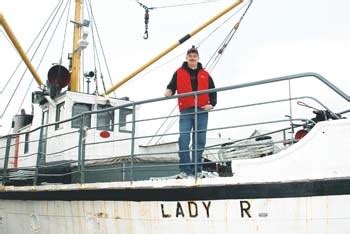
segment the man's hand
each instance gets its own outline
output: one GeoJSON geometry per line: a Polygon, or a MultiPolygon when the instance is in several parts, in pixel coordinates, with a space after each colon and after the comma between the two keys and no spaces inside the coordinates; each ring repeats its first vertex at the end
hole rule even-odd
{"type": "Polygon", "coordinates": [[[164,94],[165,97],[169,97],[172,96],[172,90],[170,89],[166,89],[165,93],[164,94]]]}
{"type": "Polygon", "coordinates": [[[211,104],[207,104],[207,105],[201,107],[205,110],[208,111],[209,111],[213,109],[213,106],[211,104]]]}

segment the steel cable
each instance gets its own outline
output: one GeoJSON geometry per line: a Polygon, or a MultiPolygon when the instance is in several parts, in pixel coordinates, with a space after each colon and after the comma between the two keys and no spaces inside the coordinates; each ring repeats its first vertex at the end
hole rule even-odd
{"type": "MultiPolygon", "coordinates": [[[[62,6],[63,0],[54,14],[54,15],[45,32],[36,49],[30,59],[31,60],[33,59],[37,52],[47,33],[54,20],[62,6]]],[[[14,91],[13,92],[2,113],[0,117],[1,117],[5,114],[7,109],[19,87],[24,77],[26,72],[27,72],[28,68],[26,68],[21,77],[20,80],[16,86],[14,91]]]]}
{"type": "MultiPolygon", "coordinates": [[[[62,6],[63,0],[59,0],[59,2],[58,3],[50,14],[43,26],[41,28],[39,32],[36,36],[31,44],[28,49],[27,48],[26,54],[29,53],[29,52],[36,41],[43,30],[46,26],[52,16],[59,6],[61,4],[62,6]]],[[[1,89],[0,94],[3,93],[6,88],[10,82],[14,75],[17,71],[19,67],[22,63],[23,62],[21,59],[20,61],[16,67],[14,71],[11,75],[9,79],[7,81],[4,87],[1,89]]],[[[6,38],[10,43],[13,46],[12,42],[7,38],[7,35],[6,38]]]]}
{"type": "MultiPolygon", "coordinates": [[[[100,47],[102,55],[106,68],[109,79],[111,83],[111,85],[113,85],[113,81],[112,80],[110,71],[105,54],[102,44],[99,32],[95,18],[93,13],[91,1],[89,0],[88,1],[88,3],[91,10],[91,15],[93,24],[92,28],[94,26],[96,30],[96,33],[100,47]]],[[[114,91],[113,92],[114,97],[116,97],[116,95],[114,91]]],[[[102,78],[103,80],[103,77],[102,78]]]]}
{"type": "MultiPolygon", "coordinates": [[[[46,47],[43,54],[42,55],[39,62],[38,67],[37,65],[36,70],[38,70],[41,65],[42,62],[51,43],[54,36],[56,32],[60,22],[61,22],[63,16],[68,4],[71,1],[67,1],[67,2],[60,16],[50,38],[46,47]]],[[[32,79],[29,85],[23,98],[20,106],[18,110],[17,109],[17,113],[19,112],[29,91],[31,86],[33,82],[33,79],[32,79]]]]}

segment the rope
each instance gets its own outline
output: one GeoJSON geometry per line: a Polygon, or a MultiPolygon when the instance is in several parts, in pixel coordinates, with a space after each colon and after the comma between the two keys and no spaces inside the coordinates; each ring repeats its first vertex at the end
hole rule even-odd
{"type": "MultiPolygon", "coordinates": [[[[29,47],[26,52],[27,55],[43,30],[46,26],[52,16],[59,6],[60,5],[62,5],[63,1],[64,0],[59,0],[58,4],[55,7],[52,11],[42,27],[41,28],[39,32],[34,39],[29,47]]],[[[23,62],[21,59],[20,61],[17,65],[14,71],[11,75],[9,79],[7,81],[4,87],[1,89],[0,94],[4,92],[4,90],[5,90],[12,79],[14,75],[17,71],[19,67],[22,63],[23,62]]],[[[9,41],[12,46],[13,46],[12,42],[10,41],[9,41]]],[[[7,37],[5,38],[8,40],[10,40],[7,37]]]]}
{"type": "MultiPolygon", "coordinates": [[[[36,54],[47,33],[54,20],[62,6],[63,1],[62,1],[59,6],[53,17],[46,30],[35,51],[30,60],[32,61],[32,60],[36,54]]],[[[18,88],[23,80],[25,74],[28,69],[29,68],[26,68],[21,77],[20,80],[16,86],[15,89],[12,94],[4,109],[3,113],[2,111],[1,117],[5,114],[7,109],[13,98],[18,89],[18,88]]]]}

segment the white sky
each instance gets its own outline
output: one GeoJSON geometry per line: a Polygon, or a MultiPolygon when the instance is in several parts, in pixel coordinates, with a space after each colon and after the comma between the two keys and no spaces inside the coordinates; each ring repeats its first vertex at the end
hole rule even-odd
{"type": "MultiPolygon", "coordinates": [[[[251,8],[215,70],[211,73],[218,87],[309,71],[319,73],[350,95],[350,25],[350,0],[255,0],[251,8]]],[[[143,18],[144,10],[133,0],[92,0],[96,19],[114,83],[192,30],[204,21],[233,1],[221,0],[210,3],[176,8],[158,9],[150,11],[149,40],[142,39],[144,29],[143,18]]],[[[27,49],[58,0],[0,0],[0,9],[25,49],[27,49]]],[[[129,82],[116,92],[118,97],[129,96],[133,101],[163,96],[164,89],[176,68],[182,63],[184,56],[180,57],[152,72],[145,72],[138,76],[135,81],[129,82]]],[[[331,93],[329,89],[310,79],[307,83],[297,82],[293,83],[293,94],[320,96],[320,100],[336,111],[349,110],[349,104],[331,93]]],[[[262,93],[251,89],[244,93],[232,94],[228,99],[225,95],[219,96],[219,107],[227,104],[236,105],[260,98],[288,97],[288,87],[272,86],[262,93]]],[[[0,31],[0,64],[1,72],[0,87],[2,87],[13,71],[19,60],[18,56],[0,31]]],[[[201,61],[205,64],[241,14],[237,15],[200,46],[201,61]]],[[[31,75],[27,73],[14,101],[0,123],[4,126],[0,131],[0,135],[4,134],[10,124],[10,120],[17,110],[23,95],[31,79],[31,75]]],[[[47,71],[52,63],[57,63],[60,57],[63,36],[54,36],[54,46],[49,47],[48,54],[38,72],[45,80],[47,71]]],[[[149,71],[182,53],[193,44],[197,44],[216,27],[220,24],[221,20],[174,51],[148,70],[149,71]]],[[[9,87],[1,96],[0,106],[2,110],[24,70],[23,65],[9,87]]],[[[151,6],[161,6],[197,1],[159,0],[143,0],[145,4],[151,6]]],[[[29,110],[31,98],[29,93],[24,107],[29,110]]],[[[65,59],[70,48],[70,43],[65,49],[63,57],[65,59]]],[[[85,65],[86,70],[93,70],[92,62],[85,65]]],[[[110,84],[107,73],[104,73],[106,84],[110,84]]],[[[37,66],[40,56],[33,62],[37,66]]],[[[63,24],[57,31],[63,32],[63,24]]],[[[69,24],[68,31],[73,28],[69,24]]],[[[37,85],[32,85],[34,91],[37,85]]],[[[66,59],[63,64],[68,65],[66,59]]]]}

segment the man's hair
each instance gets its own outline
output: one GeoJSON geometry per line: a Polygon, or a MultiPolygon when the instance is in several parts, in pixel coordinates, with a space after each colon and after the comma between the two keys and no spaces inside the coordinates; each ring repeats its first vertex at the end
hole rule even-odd
{"type": "Polygon", "coordinates": [[[190,49],[187,50],[187,55],[191,53],[197,53],[195,54],[199,55],[197,48],[193,45],[190,49]]]}

